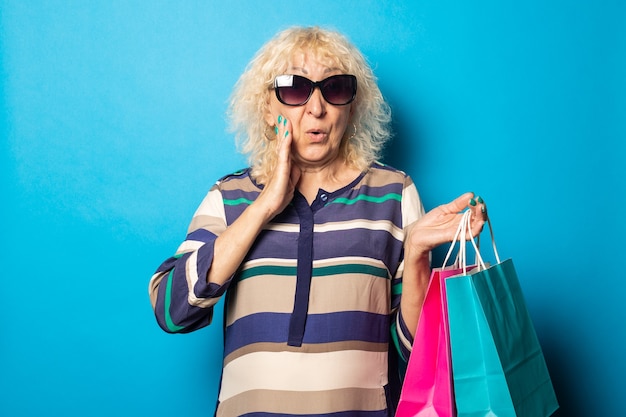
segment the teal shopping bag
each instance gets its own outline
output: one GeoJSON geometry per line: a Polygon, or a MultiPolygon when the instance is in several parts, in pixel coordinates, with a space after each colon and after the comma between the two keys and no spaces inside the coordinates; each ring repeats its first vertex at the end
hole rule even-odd
{"type": "MultiPolygon", "coordinates": [[[[445,283],[448,311],[454,389],[458,417],[548,417],[559,407],[540,344],[530,317],[512,260],[501,261],[493,244],[497,264],[488,267],[484,264],[476,246],[479,268],[463,275],[447,278],[445,283]]],[[[493,233],[489,222],[490,231],[493,243],[493,233]]]]}

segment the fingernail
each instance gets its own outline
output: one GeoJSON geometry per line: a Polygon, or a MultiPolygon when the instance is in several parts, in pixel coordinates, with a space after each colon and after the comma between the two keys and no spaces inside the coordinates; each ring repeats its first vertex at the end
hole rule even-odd
{"type": "Polygon", "coordinates": [[[484,206],[482,206],[481,211],[484,215],[486,212],[486,207],[484,206]]]}
{"type": "Polygon", "coordinates": [[[283,120],[283,119],[282,115],[279,115],[278,118],[278,124],[281,124],[283,120]]]}
{"type": "Polygon", "coordinates": [[[278,134],[278,128],[276,125],[274,128],[275,134],[278,134]]]}
{"type": "Polygon", "coordinates": [[[483,199],[479,196],[477,196],[476,199],[478,203],[482,204],[484,203],[483,199]]]}
{"type": "Polygon", "coordinates": [[[287,124],[287,119],[285,118],[283,118],[283,123],[285,127],[287,124]]]}
{"type": "Polygon", "coordinates": [[[289,131],[285,131],[285,132],[284,136],[287,137],[289,133],[289,131]]]}
{"type": "Polygon", "coordinates": [[[469,204],[472,206],[476,206],[476,201],[472,198],[471,200],[470,198],[469,204]]]}

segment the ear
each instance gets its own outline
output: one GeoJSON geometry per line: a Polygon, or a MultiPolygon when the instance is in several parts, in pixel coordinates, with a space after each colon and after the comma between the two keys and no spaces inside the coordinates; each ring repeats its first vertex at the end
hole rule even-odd
{"type": "Polygon", "coordinates": [[[264,119],[269,126],[272,127],[276,126],[277,121],[276,118],[272,112],[271,103],[271,97],[268,96],[265,106],[265,110],[264,119]]]}
{"type": "Polygon", "coordinates": [[[350,103],[350,108],[348,118],[348,125],[353,125],[354,123],[353,118],[355,111],[355,109],[354,102],[352,103],[350,103]]]}

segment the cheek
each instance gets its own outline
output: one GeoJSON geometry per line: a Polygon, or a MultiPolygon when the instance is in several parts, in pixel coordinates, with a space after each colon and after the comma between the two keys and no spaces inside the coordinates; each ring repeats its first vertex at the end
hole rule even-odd
{"type": "Polygon", "coordinates": [[[281,114],[281,110],[278,105],[274,103],[274,99],[272,101],[268,107],[269,107],[268,113],[268,117],[267,117],[269,125],[276,125],[278,116],[279,115],[281,114]]]}
{"type": "Polygon", "coordinates": [[[350,119],[351,113],[348,109],[347,111],[343,112],[339,115],[338,116],[336,125],[341,134],[342,137],[349,128],[350,130],[350,119]]]}
{"type": "Polygon", "coordinates": [[[287,118],[292,125],[292,129],[291,130],[295,132],[299,124],[299,120],[302,114],[303,106],[287,106],[281,103],[277,100],[275,96],[272,96],[269,103],[268,108],[268,114],[266,119],[270,125],[275,125],[279,122],[277,120],[279,115],[285,118],[287,118]]]}

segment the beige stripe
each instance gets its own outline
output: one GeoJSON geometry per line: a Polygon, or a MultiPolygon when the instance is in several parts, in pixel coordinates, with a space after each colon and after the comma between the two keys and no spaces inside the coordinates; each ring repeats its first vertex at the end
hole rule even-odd
{"type": "Polygon", "coordinates": [[[176,252],[176,255],[180,255],[197,250],[204,245],[204,242],[197,241],[191,240],[185,240],[179,247],[176,252]]]}
{"type": "Polygon", "coordinates": [[[267,352],[294,352],[317,353],[322,353],[346,350],[358,350],[374,352],[388,352],[388,343],[379,343],[360,341],[354,341],[342,341],[327,343],[304,344],[299,347],[295,347],[289,346],[284,343],[274,343],[266,342],[256,343],[244,346],[228,355],[224,360],[225,365],[232,361],[248,354],[260,351],[267,352]]]}
{"type": "Polygon", "coordinates": [[[398,338],[400,343],[410,352],[412,351],[412,346],[410,342],[402,331],[402,329],[400,325],[400,316],[396,314],[396,326],[398,338]]]}
{"type": "Polygon", "coordinates": [[[364,184],[366,184],[372,187],[380,187],[387,186],[393,183],[404,183],[406,178],[405,174],[401,171],[396,171],[396,172],[384,169],[379,169],[373,168],[368,171],[369,175],[365,175],[362,181],[353,188],[357,189],[364,184]]]}
{"type": "MultiPolygon", "coordinates": [[[[342,311],[363,311],[385,315],[390,313],[390,281],[379,277],[361,274],[343,274],[317,277],[312,280],[311,286],[309,314],[321,314],[342,311]]],[[[227,319],[227,325],[231,325],[237,319],[260,312],[291,313],[293,309],[293,303],[296,281],[295,277],[267,275],[244,280],[238,283],[237,296],[230,304],[227,319]]]]}
{"type": "Polygon", "coordinates": [[[330,266],[352,264],[356,264],[367,265],[381,268],[386,269],[385,263],[378,259],[364,257],[350,256],[345,257],[339,257],[317,260],[312,263],[315,268],[330,266]]]}
{"type": "MultiPolygon", "coordinates": [[[[188,289],[188,303],[193,306],[204,308],[210,307],[216,304],[219,300],[219,298],[200,298],[195,295],[194,290],[195,285],[198,281],[197,260],[197,251],[193,251],[190,255],[187,261],[186,268],[186,277],[188,289]]],[[[206,277],[201,278],[206,280],[206,277]]]]}
{"type": "Polygon", "coordinates": [[[396,239],[402,241],[404,238],[404,234],[402,230],[394,225],[393,222],[386,220],[375,221],[363,219],[355,219],[355,220],[336,222],[331,222],[314,226],[314,232],[320,233],[325,232],[348,230],[353,230],[358,228],[362,229],[371,230],[387,231],[396,239]]]}
{"type": "Polygon", "coordinates": [[[161,283],[162,279],[166,276],[168,272],[166,271],[164,272],[160,272],[153,274],[149,283],[149,292],[150,300],[153,310],[156,306],[158,294],[158,288],[161,283]]]}
{"type": "Polygon", "coordinates": [[[231,190],[249,192],[256,192],[260,191],[248,177],[244,177],[240,179],[230,179],[227,181],[219,183],[219,187],[223,190],[231,190]]]}
{"type": "Polygon", "coordinates": [[[191,222],[188,228],[188,232],[197,231],[195,230],[203,229],[207,230],[216,235],[221,234],[226,228],[226,226],[223,219],[218,217],[206,215],[197,215],[193,217],[191,222]]]}
{"type": "MultiPolygon", "coordinates": [[[[316,268],[321,267],[350,264],[348,263],[367,265],[378,267],[383,269],[387,268],[382,260],[365,257],[348,256],[346,257],[338,257],[319,260],[315,260],[312,265],[316,268]]],[[[252,267],[265,266],[290,266],[295,267],[297,264],[297,260],[293,259],[275,258],[262,258],[248,261],[243,265],[242,269],[243,271],[252,267]]]]}
{"type": "Polygon", "coordinates": [[[334,412],[355,410],[376,411],[386,409],[386,400],[383,388],[370,389],[347,388],[338,390],[329,390],[314,392],[279,392],[267,390],[257,390],[243,393],[220,404],[217,413],[217,417],[233,417],[259,411],[289,415],[310,414],[325,414],[334,412]]]}
{"type": "Polygon", "coordinates": [[[208,229],[218,234],[225,229],[226,221],[225,211],[221,193],[217,188],[212,188],[206,196],[194,214],[192,220],[188,229],[188,233],[203,227],[204,224],[216,226],[216,230],[208,229]]]}
{"type": "MultiPolygon", "coordinates": [[[[314,232],[319,233],[348,230],[359,228],[369,230],[376,230],[387,231],[393,235],[396,239],[401,240],[403,239],[403,235],[402,230],[394,225],[393,222],[386,220],[378,220],[378,221],[363,219],[355,219],[355,220],[336,222],[329,222],[322,224],[314,224],[314,232]]],[[[278,223],[280,224],[270,224],[264,228],[268,230],[293,233],[298,233],[300,229],[299,224],[278,223]]]]}
{"type": "Polygon", "coordinates": [[[220,393],[220,402],[247,391],[261,389],[284,391],[316,391],[349,388],[379,388],[387,384],[387,352],[349,351],[332,352],[312,354],[297,352],[258,352],[243,356],[225,366],[223,376],[223,381],[220,393]]]}
{"type": "Polygon", "coordinates": [[[402,260],[399,265],[397,270],[394,276],[394,279],[398,279],[403,277],[404,271],[404,260],[402,260]]]}
{"type": "Polygon", "coordinates": [[[357,274],[345,274],[329,276],[316,277],[312,280],[310,298],[309,314],[321,314],[340,311],[362,311],[385,315],[390,313],[390,281],[379,277],[357,274]]]}
{"type": "Polygon", "coordinates": [[[232,298],[229,303],[227,318],[227,325],[231,325],[235,320],[255,313],[262,312],[291,313],[293,309],[293,304],[295,289],[295,277],[270,275],[265,275],[241,281],[237,285],[237,296],[232,298]]]}
{"type": "Polygon", "coordinates": [[[294,267],[298,264],[296,259],[272,258],[262,258],[248,261],[243,265],[242,270],[245,270],[253,267],[264,266],[277,266],[294,267]]]}
{"type": "Polygon", "coordinates": [[[280,223],[270,223],[264,227],[264,230],[270,230],[280,232],[299,233],[300,228],[300,224],[280,223]]]}
{"type": "Polygon", "coordinates": [[[424,215],[424,209],[416,188],[412,183],[403,190],[402,203],[403,227],[406,228],[424,215]]]}

